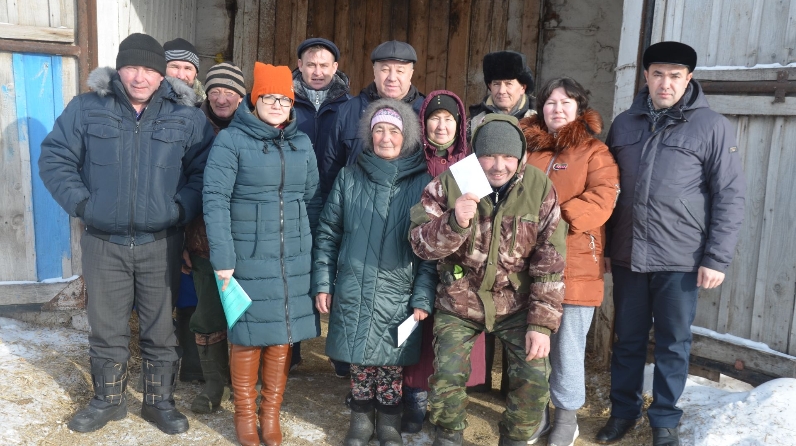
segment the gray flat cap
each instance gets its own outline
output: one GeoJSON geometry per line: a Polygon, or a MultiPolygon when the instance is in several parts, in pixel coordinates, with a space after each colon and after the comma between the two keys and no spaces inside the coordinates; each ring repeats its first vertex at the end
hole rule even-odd
{"type": "Polygon", "coordinates": [[[382,43],[375,48],[371,54],[371,61],[373,62],[387,60],[394,60],[404,62],[408,62],[417,63],[417,55],[415,50],[412,46],[405,42],[393,40],[382,43]]]}

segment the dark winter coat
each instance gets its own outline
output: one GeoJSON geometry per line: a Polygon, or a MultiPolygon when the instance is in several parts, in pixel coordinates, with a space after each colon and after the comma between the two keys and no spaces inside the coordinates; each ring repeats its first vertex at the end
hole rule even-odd
{"type": "Polygon", "coordinates": [[[566,266],[564,272],[565,295],[564,303],[570,305],[599,306],[603,300],[604,252],[604,225],[612,213],[619,191],[619,170],[607,147],[594,136],[602,131],[602,119],[594,109],[587,109],[573,121],[559,128],[556,135],[551,134],[542,117],[536,114],[519,122],[528,143],[527,164],[536,167],[547,174],[555,186],[559,201],[562,219],[568,223],[569,228],[566,240],[566,266]]]}
{"type": "MultiPolygon", "coordinates": [[[[467,132],[468,137],[468,141],[471,140],[473,132],[483,121],[487,115],[494,113],[501,114],[506,114],[499,110],[493,103],[491,95],[487,95],[482,102],[469,107],[469,116],[467,132]]],[[[535,107],[536,104],[535,99],[532,95],[526,94],[523,99],[510,114],[519,120],[536,114],[535,107]]]]}
{"type": "MultiPolygon", "coordinates": [[[[375,84],[371,83],[361,91],[359,95],[350,99],[339,107],[332,131],[327,146],[327,150],[320,161],[322,165],[328,167],[325,179],[328,184],[321,184],[321,190],[330,190],[336,176],[342,167],[348,165],[354,165],[358,156],[363,150],[363,141],[358,137],[360,119],[365,110],[371,102],[380,99],[375,84]]],[[[401,101],[410,105],[417,115],[425,97],[412,85],[409,91],[401,101]]]]}
{"type": "MultiPolygon", "coordinates": [[[[408,365],[418,362],[423,328],[418,327],[401,347],[397,347],[397,327],[418,308],[432,313],[436,273],[432,262],[423,262],[414,255],[407,238],[410,222],[409,211],[431,178],[426,171],[425,159],[419,148],[419,137],[404,137],[404,144],[414,148],[414,153],[394,160],[384,160],[373,153],[370,139],[365,140],[368,146],[358,158],[357,164],[343,168],[337,177],[320,217],[314,246],[313,295],[321,292],[333,294],[325,354],[334,359],[361,365],[408,365]]],[[[408,116],[415,116],[407,105],[401,113],[406,127],[408,116]]]]}
{"type": "Polygon", "coordinates": [[[297,69],[292,72],[295,97],[294,109],[299,130],[307,134],[312,142],[318,163],[319,174],[322,197],[328,195],[330,189],[324,189],[323,185],[331,186],[335,177],[326,178],[330,168],[329,159],[326,155],[330,150],[329,143],[329,138],[339,107],[351,98],[349,91],[349,78],[342,72],[338,70],[333,78],[326,97],[324,101],[317,110],[307,97],[301,79],[301,72],[297,69]]]}
{"type": "Polygon", "coordinates": [[[248,96],[240,104],[229,127],[218,134],[207,162],[203,192],[205,220],[210,247],[210,259],[214,270],[234,269],[234,276],[254,302],[229,332],[230,343],[249,346],[263,346],[287,344],[319,336],[320,332],[319,318],[309,293],[312,243],[311,229],[316,223],[321,202],[317,189],[318,177],[315,156],[308,137],[298,130],[292,111],[290,123],[282,130],[266,124],[251,113],[248,96]]]}
{"type": "Polygon", "coordinates": [[[470,154],[467,138],[467,124],[465,107],[462,102],[455,93],[445,90],[437,90],[430,93],[423,102],[419,113],[420,119],[420,128],[423,144],[423,150],[425,154],[429,172],[433,177],[437,176],[453,164],[470,154]],[[455,142],[448,149],[447,157],[443,158],[436,155],[437,148],[429,142],[426,132],[426,120],[424,119],[427,107],[433,98],[440,95],[446,95],[451,97],[457,102],[460,119],[457,125],[457,133],[455,142]]]}
{"type": "Polygon", "coordinates": [[[194,106],[195,96],[191,89],[178,79],[166,78],[155,92],[139,120],[116,71],[108,66],[93,70],[87,82],[93,92],[75,96],[57,119],[52,130],[40,145],[42,151],[38,164],[42,180],[57,202],[70,216],[82,218],[90,232],[108,237],[109,242],[126,245],[138,245],[155,241],[155,233],[190,222],[201,210],[202,174],[214,134],[204,115],[194,106]]]}
{"type": "Polygon", "coordinates": [[[745,180],[733,128],[726,118],[710,109],[699,83],[692,79],[681,100],[654,123],[646,102],[650,92],[646,86],[637,96],[630,109],[620,114],[613,122],[606,141],[620,169],[621,194],[608,226],[610,240],[606,255],[616,264],[639,272],[674,271],[693,272],[701,266],[724,272],[732,260],[744,212],[745,180]]]}

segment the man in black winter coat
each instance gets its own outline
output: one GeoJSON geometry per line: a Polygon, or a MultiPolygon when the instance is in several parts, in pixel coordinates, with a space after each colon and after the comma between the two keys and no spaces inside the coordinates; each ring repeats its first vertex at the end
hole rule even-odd
{"type": "Polygon", "coordinates": [[[656,365],[653,382],[653,401],[648,411],[654,446],[679,446],[678,425],[683,411],[675,406],[686,384],[692,335],[690,328],[695,316],[699,288],[710,289],[721,285],[733,256],[744,212],[745,181],[733,129],[728,120],[710,109],[698,82],[691,77],[698,57],[690,46],[677,42],[661,42],[647,48],[643,57],[647,85],[635,99],[633,105],[614,120],[606,142],[619,165],[621,193],[607,228],[609,239],[606,252],[606,270],[613,273],[616,335],[612,355],[611,417],[597,435],[598,443],[617,442],[641,418],[643,377],[649,331],[654,325],[656,365]]]}
{"type": "Polygon", "coordinates": [[[355,164],[358,155],[362,152],[363,144],[358,135],[358,126],[361,115],[370,103],[381,98],[391,98],[410,104],[415,112],[419,112],[425,96],[411,84],[414,66],[417,61],[417,54],[413,47],[407,43],[399,41],[387,41],[376,47],[371,54],[374,74],[374,81],[363,89],[360,93],[339,107],[335,123],[331,132],[327,152],[318,158],[319,165],[327,166],[326,175],[321,177],[320,191],[329,191],[339,171],[343,166],[355,164]]]}
{"type": "Polygon", "coordinates": [[[94,91],[76,96],[56,121],[53,129],[41,144],[40,176],[54,198],[70,216],[81,218],[87,227],[81,241],[83,275],[88,293],[87,314],[90,327],[89,346],[90,365],[94,394],[87,407],[77,413],[67,425],[71,430],[82,432],[97,430],[110,421],[123,419],[127,415],[126,394],[130,332],[128,323],[134,304],[139,317],[143,391],[141,416],[169,435],[188,431],[188,419],[176,409],[173,397],[179,361],[172,317],[172,288],[178,285],[184,225],[200,213],[203,172],[214,133],[201,111],[194,107],[195,95],[189,86],[174,78],[165,79],[166,63],[163,47],[152,37],[144,34],[131,34],[120,43],[115,68],[101,67],[89,74],[88,85],[94,91]]]}

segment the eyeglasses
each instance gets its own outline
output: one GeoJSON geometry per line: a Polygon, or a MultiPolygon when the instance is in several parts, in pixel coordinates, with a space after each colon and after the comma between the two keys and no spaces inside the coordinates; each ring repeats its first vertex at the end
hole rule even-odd
{"type": "Polygon", "coordinates": [[[293,101],[289,98],[285,96],[278,97],[271,95],[266,96],[261,96],[259,99],[266,105],[274,105],[277,101],[281,107],[289,107],[292,105],[293,101]]]}
{"type": "Polygon", "coordinates": [[[224,98],[232,100],[238,93],[231,91],[222,92],[218,90],[212,90],[207,96],[212,99],[217,99],[223,96],[224,98]]]}

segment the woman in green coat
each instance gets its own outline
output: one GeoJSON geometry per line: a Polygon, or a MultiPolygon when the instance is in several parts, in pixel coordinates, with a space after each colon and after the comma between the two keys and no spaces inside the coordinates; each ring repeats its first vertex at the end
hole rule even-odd
{"type": "Polygon", "coordinates": [[[288,67],[267,65],[257,62],[254,69],[254,82],[251,94],[241,102],[229,127],[221,131],[216,138],[205,169],[203,194],[204,214],[210,249],[210,260],[218,278],[226,285],[233,275],[253,303],[229,331],[231,380],[235,398],[234,422],[239,442],[244,445],[258,445],[256,391],[258,372],[262,382],[259,418],[263,442],[269,446],[281,445],[282,437],[279,421],[279,412],[288,374],[293,343],[318,336],[320,332],[319,315],[314,309],[310,289],[312,239],[310,229],[316,223],[321,199],[317,190],[318,174],[315,155],[308,136],[298,130],[293,109],[292,75],[288,67]]]}
{"type": "Polygon", "coordinates": [[[433,263],[422,261],[414,255],[408,240],[411,207],[418,202],[423,189],[431,180],[421,148],[418,118],[409,105],[390,99],[383,99],[370,104],[360,120],[360,137],[366,146],[356,164],[343,168],[337,176],[319,220],[313,253],[312,291],[316,296],[316,306],[321,313],[330,313],[326,352],[333,359],[350,363],[352,384],[351,423],[344,444],[350,446],[366,446],[375,428],[381,446],[403,445],[400,433],[402,366],[417,363],[420,353],[421,327],[416,328],[406,341],[398,346],[397,327],[411,316],[417,321],[425,319],[432,310],[437,274],[433,263]]]}

